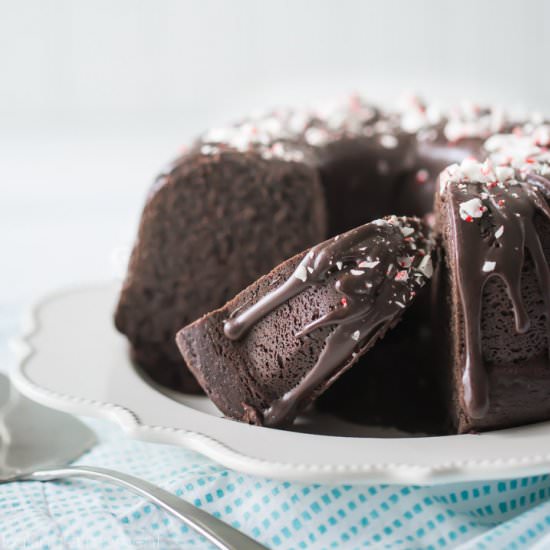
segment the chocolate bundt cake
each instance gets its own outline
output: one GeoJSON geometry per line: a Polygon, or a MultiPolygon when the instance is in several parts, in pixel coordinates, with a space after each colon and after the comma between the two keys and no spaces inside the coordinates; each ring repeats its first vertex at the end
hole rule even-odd
{"type": "Polygon", "coordinates": [[[186,363],[211,399],[226,416],[251,423],[273,427],[290,424],[300,412],[349,368],[395,325],[413,300],[417,292],[431,276],[433,242],[430,230],[418,219],[393,216],[372,222],[330,239],[286,261],[240,293],[222,308],[206,315],[180,331],[176,338],[186,363]]]}
{"type": "Polygon", "coordinates": [[[158,382],[182,391],[196,391],[196,381],[185,367],[173,339],[178,329],[223,304],[248,285],[287,258],[327,238],[393,212],[402,215],[423,215],[431,211],[437,174],[449,164],[481,152],[485,138],[512,125],[499,111],[467,105],[444,113],[412,97],[396,112],[386,112],[353,95],[347,103],[315,111],[276,111],[255,119],[248,119],[236,125],[207,132],[154,184],[147,200],[115,317],[116,326],[130,341],[133,358],[158,382]]]}
{"type": "Polygon", "coordinates": [[[550,194],[550,154],[546,148],[550,143],[549,127],[540,127],[530,135],[495,136],[485,143],[491,157],[483,163],[470,159],[449,167],[441,174],[436,203],[437,227],[441,236],[444,261],[439,264],[435,278],[436,312],[440,317],[442,351],[440,367],[448,374],[451,430],[460,433],[514,426],[550,418],[550,362],[549,358],[550,288],[550,209],[546,200],[550,194]]]}
{"type": "MultiPolygon", "coordinates": [[[[227,416],[273,427],[287,424],[353,364],[363,362],[347,378],[369,382],[359,394],[347,393],[342,399],[355,399],[359,405],[367,400],[366,417],[384,424],[403,425],[404,401],[395,416],[383,417],[390,410],[382,402],[401,385],[389,382],[388,361],[400,366],[399,375],[412,383],[404,390],[426,398],[427,407],[417,415],[413,406],[409,430],[429,427],[430,423],[424,412],[437,411],[440,416],[428,431],[432,433],[463,433],[508,427],[550,418],[550,369],[548,328],[550,307],[550,208],[547,201],[550,196],[550,127],[542,126],[489,138],[481,149],[488,158],[482,163],[470,158],[446,168],[440,177],[436,203],[437,230],[443,244],[438,251],[445,260],[438,262],[433,307],[437,337],[430,341],[441,350],[425,363],[425,369],[402,367],[407,355],[395,345],[396,357],[379,343],[372,353],[380,352],[380,361],[364,355],[398,318],[390,315],[380,328],[354,332],[358,318],[347,308],[352,301],[345,291],[356,266],[371,259],[358,258],[347,249],[350,237],[371,227],[371,223],[313,248],[311,254],[302,254],[287,261],[221,308],[180,331],[177,340],[186,361],[209,396],[227,416]],[[352,340],[338,337],[345,334],[368,335],[364,344],[354,347],[352,340]],[[336,271],[317,271],[316,257],[322,257],[326,267],[336,265],[336,271]],[[371,384],[382,400],[367,395],[371,384]],[[321,294],[328,301],[319,303],[319,294],[328,288],[333,294],[321,294]],[[338,306],[338,292],[344,292],[343,301],[338,306]],[[344,257],[352,261],[346,272],[344,257]]],[[[359,315],[383,311],[384,299],[369,302],[359,315]]],[[[386,263],[411,264],[390,256],[397,245],[387,246],[386,263]]],[[[398,334],[399,327],[394,334],[405,343],[414,331],[398,334]]],[[[330,391],[323,401],[330,402],[330,391]]]]}

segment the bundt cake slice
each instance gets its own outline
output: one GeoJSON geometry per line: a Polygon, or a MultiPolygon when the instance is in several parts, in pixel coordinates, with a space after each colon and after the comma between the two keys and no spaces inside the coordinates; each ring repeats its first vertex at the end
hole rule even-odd
{"type": "Polygon", "coordinates": [[[548,153],[534,144],[536,137],[518,138],[507,136],[507,147],[499,147],[493,137],[487,148],[498,152],[482,164],[470,158],[446,169],[440,177],[440,189],[436,200],[437,222],[445,257],[435,276],[435,286],[442,318],[439,328],[450,327],[439,340],[450,359],[451,418],[455,431],[460,433],[508,427],[550,418],[550,370],[549,347],[550,277],[548,263],[550,259],[550,211],[547,201],[550,182],[541,175],[548,173],[548,153]]]}
{"type": "Polygon", "coordinates": [[[335,237],[289,259],[240,293],[222,308],[208,314],[180,331],[176,339],[185,361],[209,397],[226,416],[250,423],[274,427],[290,424],[300,412],[329,386],[397,322],[431,274],[433,243],[430,230],[418,219],[392,216],[372,222],[335,237]]]}
{"type": "Polygon", "coordinates": [[[137,241],[133,251],[115,315],[115,326],[129,338],[133,358],[156,381],[177,390],[189,392],[199,389],[195,379],[187,369],[174,341],[175,335],[180,328],[208,312],[221,306],[238,292],[286,258],[326,238],[325,204],[318,176],[315,170],[303,163],[298,151],[287,152],[281,145],[270,158],[253,150],[244,152],[212,150],[211,146],[202,144],[181,158],[166,174],[161,176],[151,191],[142,214],[137,241]]]}

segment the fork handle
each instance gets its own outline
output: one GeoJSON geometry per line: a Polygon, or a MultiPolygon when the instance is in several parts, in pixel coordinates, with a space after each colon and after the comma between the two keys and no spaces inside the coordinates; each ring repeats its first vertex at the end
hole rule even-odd
{"type": "Polygon", "coordinates": [[[267,550],[267,548],[239,531],[204,511],[179,498],[167,491],[144,480],[119,472],[98,467],[76,466],[69,467],[40,469],[19,479],[43,481],[74,477],[82,477],[105,482],[124,487],[130,491],[146,498],[177,518],[202,535],[221,550],[267,550]]]}

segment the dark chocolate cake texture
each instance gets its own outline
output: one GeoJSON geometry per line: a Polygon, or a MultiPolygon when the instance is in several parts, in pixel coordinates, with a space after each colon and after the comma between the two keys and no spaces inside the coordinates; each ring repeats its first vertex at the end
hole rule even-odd
{"type": "Polygon", "coordinates": [[[209,396],[225,415],[251,423],[274,427],[290,424],[299,413],[365,353],[396,324],[419,290],[431,276],[433,270],[431,255],[434,243],[429,230],[419,219],[393,216],[372,222],[330,239],[288,260],[247,288],[222,308],[207,315],[181,330],[177,336],[177,341],[187,364],[209,396]]]}
{"type": "Polygon", "coordinates": [[[275,264],[324,239],[326,234],[325,207],[317,174],[308,166],[280,159],[266,160],[254,154],[244,154],[228,151],[217,156],[191,155],[162,177],[147,201],[115,316],[116,327],[130,339],[133,358],[155,380],[169,387],[189,392],[199,390],[197,383],[185,366],[174,340],[178,330],[207,312],[219,307],[259,276],[269,271],[275,264]]]}

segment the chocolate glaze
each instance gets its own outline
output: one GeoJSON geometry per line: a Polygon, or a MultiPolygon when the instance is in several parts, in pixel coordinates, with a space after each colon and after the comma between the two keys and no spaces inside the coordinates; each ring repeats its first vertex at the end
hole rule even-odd
{"type": "Polygon", "coordinates": [[[238,312],[224,323],[224,333],[229,339],[236,340],[245,336],[257,322],[293,297],[312,285],[324,284],[329,276],[333,275],[335,289],[342,294],[341,305],[305,326],[296,335],[297,339],[305,337],[315,329],[331,325],[337,326],[326,339],[326,343],[314,366],[298,384],[274,402],[263,414],[263,424],[269,426],[281,425],[294,418],[300,405],[325,380],[330,378],[338,367],[357,351],[368,346],[379,333],[386,331],[412,299],[431,273],[431,258],[432,242],[424,238],[421,224],[404,225],[404,219],[392,218],[370,223],[324,242],[312,248],[304,257],[288,280],[244,311],[238,312]]]}
{"type": "Polygon", "coordinates": [[[523,181],[511,178],[506,181],[481,183],[464,181],[446,186],[451,214],[455,262],[458,267],[458,288],[461,300],[464,323],[464,364],[463,377],[465,409],[469,416],[477,419],[485,416],[489,408],[489,395],[488,374],[483,361],[481,338],[481,306],[484,286],[491,277],[498,277],[504,282],[512,305],[516,329],[519,334],[529,330],[530,322],[523,303],[521,292],[521,275],[525,259],[525,249],[529,252],[534,264],[546,310],[550,310],[550,272],[534,222],[537,212],[550,219],[550,209],[540,188],[550,189],[550,180],[534,175],[523,181]],[[481,215],[472,216],[463,208],[473,200],[479,202],[481,215]]]}

